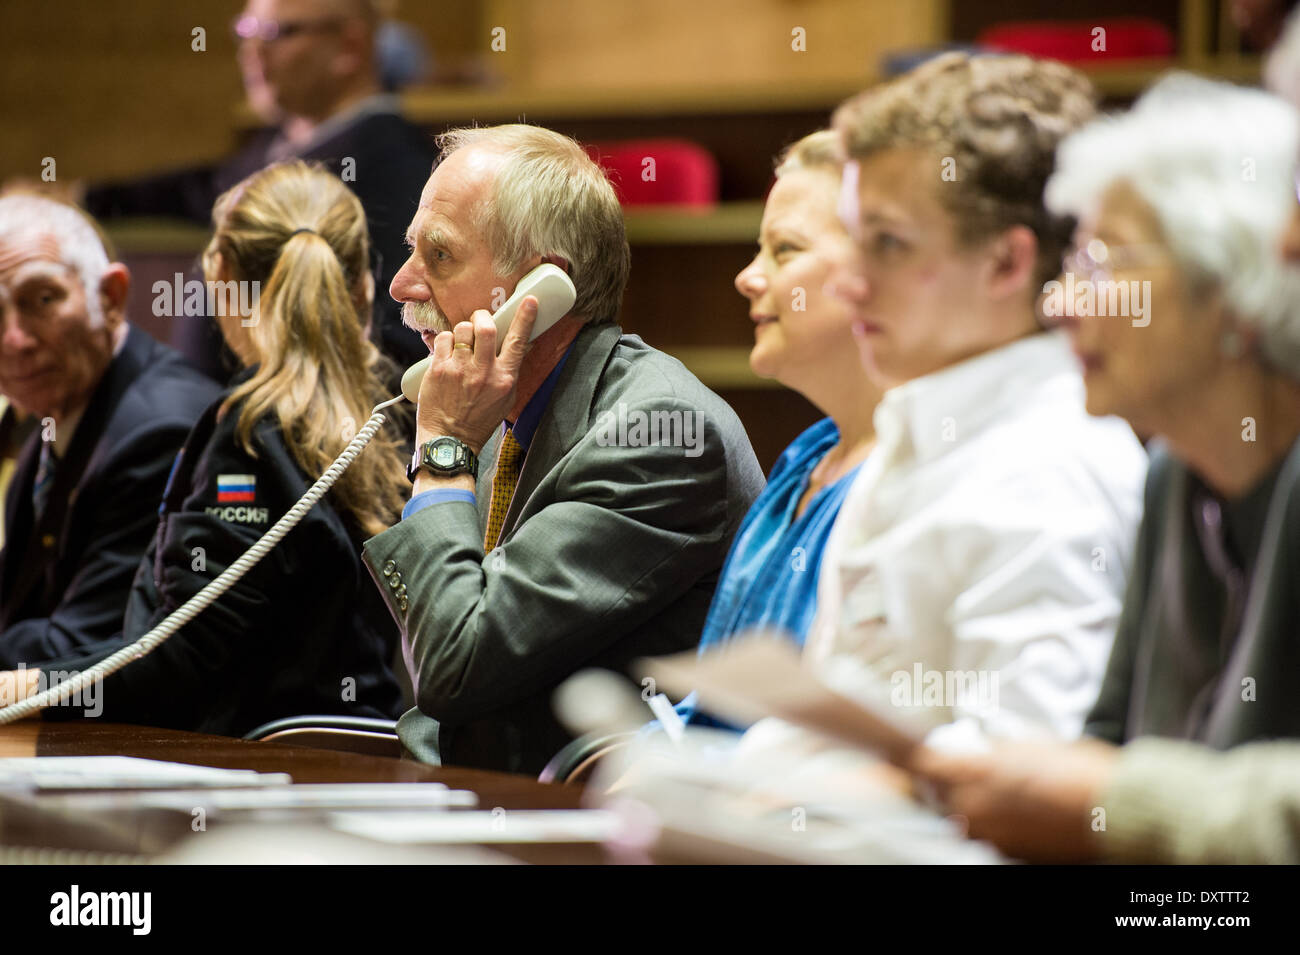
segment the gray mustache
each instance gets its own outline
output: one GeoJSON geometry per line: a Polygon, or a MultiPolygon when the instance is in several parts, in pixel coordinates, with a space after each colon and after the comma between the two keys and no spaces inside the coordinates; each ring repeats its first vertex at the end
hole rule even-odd
{"type": "Polygon", "coordinates": [[[408,303],[403,304],[402,311],[402,323],[418,332],[429,330],[437,332],[450,331],[451,327],[449,322],[436,306],[429,303],[408,303]]]}

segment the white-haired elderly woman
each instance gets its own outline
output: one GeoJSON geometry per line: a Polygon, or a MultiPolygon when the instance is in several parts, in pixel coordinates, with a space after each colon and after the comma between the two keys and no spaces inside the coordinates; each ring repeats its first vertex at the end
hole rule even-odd
{"type": "Polygon", "coordinates": [[[1123,287],[1146,300],[1147,316],[1077,315],[1067,320],[1074,348],[1083,367],[1090,413],[1122,415],[1139,433],[1159,436],[1148,479],[1143,523],[1111,662],[1085,731],[1116,743],[1147,735],[1195,739],[1223,748],[1262,737],[1300,736],[1300,707],[1294,695],[1300,672],[1300,612],[1295,581],[1300,551],[1300,509],[1292,504],[1300,476],[1300,272],[1282,261],[1277,245],[1295,201],[1295,170],[1300,131],[1293,108],[1268,94],[1180,75],[1164,79],[1123,116],[1092,125],[1064,144],[1046,198],[1055,211],[1079,214],[1076,253],[1066,264],[1077,290],[1085,279],[1107,292],[1123,287]]]}
{"type": "Polygon", "coordinates": [[[1300,778],[1295,739],[1300,738],[1300,588],[1300,270],[1295,231],[1282,241],[1297,204],[1294,173],[1300,140],[1295,108],[1265,93],[1175,74],[1155,86],[1126,114],[1088,126],[1062,144],[1046,200],[1056,211],[1078,213],[1075,253],[1066,260],[1078,297],[1123,283],[1146,298],[1144,318],[1096,313],[1066,318],[1084,372],[1090,412],[1119,414],[1155,438],[1134,565],[1108,670],[1085,731],[1093,738],[1070,746],[1017,745],[976,757],[921,750],[911,768],[968,820],[970,833],[1022,858],[1051,861],[1102,857],[1117,861],[1237,862],[1296,861],[1295,785],[1300,778]]]}

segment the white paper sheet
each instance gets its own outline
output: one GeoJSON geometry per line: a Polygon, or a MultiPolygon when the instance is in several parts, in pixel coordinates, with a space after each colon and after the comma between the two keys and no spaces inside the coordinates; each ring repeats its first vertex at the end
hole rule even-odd
{"type": "Polygon", "coordinates": [[[292,783],[291,776],[283,773],[260,773],[250,770],[235,770],[124,756],[69,756],[65,757],[16,757],[0,759],[0,788],[35,790],[111,789],[214,788],[277,786],[292,783]]]}
{"type": "MultiPolygon", "coordinates": [[[[797,649],[787,640],[758,636],[736,640],[721,650],[700,656],[693,652],[640,661],[640,670],[670,692],[682,696],[698,690],[702,706],[714,714],[746,726],[771,715],[856,745],[871,747],[890,761],[901,764],[911,750],[923,739],[929,723],[922,716],[848,697],[828,686],[814,671],[804,665],[797,649]]],[[[877,696],[887,700],[887,686],[877,696]]]]}
{"type": "Polygon", "coordinates": [[[602,810],[513,810],[495,809],[491,811],[450,812],[437,814],[398,812],[372,813],[333,813],[329,823],[337,830],[383,842],[399,844],[466,843],[599,843],[614,837],[623,825],[618,814],[602,810]]]}

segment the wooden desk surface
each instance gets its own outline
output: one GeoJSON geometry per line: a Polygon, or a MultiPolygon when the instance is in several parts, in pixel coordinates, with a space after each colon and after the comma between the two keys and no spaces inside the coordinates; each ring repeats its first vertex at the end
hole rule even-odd
{"type": "MultiPolygon", "coordinates": [[[[213,736],[164,729],[85,721],[65,722],[26,721],[0,727],[0,757],[123,755],[222,768],[288,773],[295,783],[436,782],[477,793],[480,809],[580,809],[582,792],[576,788],[542,784],[529,777],[488,771],[428,766],[417,762],[213,736]]],[[[103,820],[88,819],[83,830],[72,824],[45,825],[33,814],[12,812],[0,812],[0,844],[50,846],[74,849],[151,852],[184,835],[154,812],[147,818],[133,818],[125,828],[118,819],[105,829],[103,820]],[[126,845],[109,845],[115,838],[129,831],[126,845]]],[[[507,846],[506,851],[515,857],[538,862],[605,862],[604,852],[597,846],[507,846]]]]}

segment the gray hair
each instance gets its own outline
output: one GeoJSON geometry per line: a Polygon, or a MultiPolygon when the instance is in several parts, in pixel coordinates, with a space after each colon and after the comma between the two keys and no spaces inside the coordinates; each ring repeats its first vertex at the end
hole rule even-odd
{"type": "Polygon", "coordinates": [[[494,255],[494,267],[500,275],[517,271],[530,256],[553,255],[566,259],[578,295],[572,312],[592,323],[612,322],[617,318],[630,269],[630,255],[621,207],[613,188],[601,167],[591,160],[577,141],[550,130],[525,124],[510,124],[491,127],[451,129],[437,138],[441,159],[469,145],[501,152],[505,157],[478,217],[494,255]]]}
{"type": "Polygon", "coordinates": [[[1045,200],[1053,212],[1079,214],[1091,209],[1110,186],[1124,181],[1152,208],[1174,257],[1188,274],[1219,289],[1234,316],[1258,330],[1263,354],[1274,366],[1294,377],[1300,376],[1300,271],[1284,263],[1278,246],[1285,224],[1296,202],[1295,166],[1300,142],[1300,126],[1295,109],[1271,94],[1177,73],[1160,80],[1126,113],[1096,121],[1066,139],[1059,148],[1056,171],[1046,186],[1045,200]]]}
{"type": "Polygon", "coordinates": [[[15,195],[0,198],[0,240],[20,244],[34,244],[40,237],[51,236],[57,241],[62,262],[76,272],[83,286],[90,327],[101,327],[105,321],[98,294],[99,282],[110,263],[103,242],[89,218],[75,207],[50,199],[33,195],[15,195]]]}

